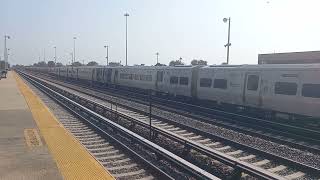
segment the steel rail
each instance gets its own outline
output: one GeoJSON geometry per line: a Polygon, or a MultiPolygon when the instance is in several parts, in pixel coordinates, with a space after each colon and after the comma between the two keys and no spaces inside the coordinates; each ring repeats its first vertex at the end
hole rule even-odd
{"type": "MultiPolygon", "coordinates": [[[[301,132],[305,130],[309,133],[301,133],[304,135],[298,135],[294,133],[284,132],[292,126],[274,122],[247,116],[226,112],[228,117],[225,117],[224,111],[217,110],[180,102],[160,98],[153,96],[152,99],[154,103],[158,99],[159,104],[153,103],[153,107],[156,107],[162,110],[178,114],[208,123],[210,123],[237,131],[242,132],[256,136],[256,137],[267,138],[273,141],[313,152],[320,153],[320,138],[320,133],[316,131],[303,128],[300,128],[301,132]],[[286,137],[284,138],[280,138],[275,136],[263,134],[260,132],[256,132],[253,130],[246,129],[221,122],[214,121],[208,118],[215,118],[220,120],[224,120],[239,124],[254,128],[259,128],[264,130],[270,132],[286,137]],[[208,111],[212,110],[216,111],[216,114],[208,113],[201,111],[202,110],[195,112],[198,114],[189,114],[191,108],[194,113],[193,107],[198,108],[204,108],[208,110],[208,111]],[[313,144],[306,144],[301,142],[297,142],[291,141],[287,139],[285,138],[294,138],[299,141],[308,142],[313,144]],[[259,119],[271,125],[271,127],[266,127],[259,119]],[[309,138],[310,133],[313,134],[319,138],[309,138]],[[278,127],[282,126],[283,125],[286,127],[277,130],[278,127]],[[234,117],[239,116],[243,117],[240,120],[234,117]],[[175,103],[179,103],[182,105],[171,105],[175,103]],[[190,105],[193,106],[188,108],[183,107],[190,105]]],[[[147,96],[140,93],[130,92],[130,94],[135,94],[135,99],[127,96],[117,94],[110,94],[110,92],[101,91],[100,89],[89,87],[85,87],[88,89],[104,94],[111,95],[119,97],[148,106],[149,102],[143,100],[137,99],[138,96],[142,96],[144,100],[147,96]]],[[[80,90],[78,89],[61,84],[59,85],[78,91],[80,90]]],[[[81,92],[92,96],[92,94],[85,92],[81,91],[81,92]]],[[[48,81],[56,83],[52,80],[48,80],[48,81]]],[[[98,95],[97,98],[102,99],[98,95]]],[[[293,128],[297,128],[294,125],[293,128]]]]}
{"type": "MultiPolygon", "coordinates": [[[[214,150],[198,143],[189,140],[183,137],[179,137],[175,134],[164,130],[159,128],[153,127],[152,129],[158,133],[182,143],[189,147],[191,147],[213,158],[223,162],[239,170],[240,168],[244,172],[259,177],[268,179],[272,179],[274,174],[267,171],[261,168],[262,172],[260,171],[258,167],[252,165],[238,160],[237,159],[214,150]],[[257,170],[258,169],[258,173],[257,170]]],[[[184,125],[184,126],[197,132],[202,134],[206,134],[206,136],[217,138],[232,144],[236,146],[240,146],[243,148],[248,149],[257,153],[262,154],[270,158],[275,159],[279,159],[283,162],[292,166],[314,173],[319,173],[320,171],[319,169],[297,162],[269,153],[247,146],[243,145],[239,145],[239,143],[224,138],[219,136],[208,133],[205,133],[195,128],[184,125]]],[[[147,124],[140,121],[121,112],[116,113],[121,117],[127,119],[147,128],[147,124]]],[[[82,101],[84,101],[96,107],[104,109],[109,108],[96,102],[91,101],[77,95],[73,95],[71,96],[76,96],[82,101]]],[[[276,175],[278,176],[274,179],[281,179],[281,176],[276,175]]],[[[157,118],[161,118],[162,117],[153,116],[157,118]]],[[[72,95],[68,92],[66,92],[70,95],[72,95]]],[[[65,90],[60,90],[63,91],[65,90]]]]}
{"type": "MultiPolygon", "coordinates": [[[[25,74],[19,71],[19,74],[23,74],[22,76],[27,79],[33,82],[39,88],[48,95],[51,94],[51,98],[53,96],[57,97],[54,99],[63,99],[63,102],[60,101],[60,104],[69,109],[73,106],[79,111],[85,112],[91,119],[93,118],[99,122],[105,124],[114,129],[118,132],[120,132],[130,139],[143,145],[147,148],[158,154],[158,157],[162,157],[178,166],[194,176],[203,179],[221,179],[200,168],[185,160],[165,149],[154,143],[119,125],[97,113],[78,103],[70,99],[55,91],[43,84],[36,81],[36,80],[32,79],[25,74]]],[[[85,120],[89,123],[96,129],[100,131],[104,136],[109,134],[97,125],[89,120],[85,120]]],[[[167,174],[153,165],[149,161],[148,163],[152,169],[156,169],[164,175],[167,174]]],[[[76,113],[77,115],[81,117],[80,113],[76,113]]],[[[144,161],[148,161],[145,158],[144,161]]],[[[170,176],[167,175],[169,179],[170,176]]]]}

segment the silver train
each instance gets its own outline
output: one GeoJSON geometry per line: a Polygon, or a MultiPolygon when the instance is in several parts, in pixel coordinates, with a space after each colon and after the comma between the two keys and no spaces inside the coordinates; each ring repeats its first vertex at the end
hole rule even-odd
{"type": "Polygon", "coordinates": [[[283,116],[286,118],[294,118],[300,116],[320,117],[320,64],[300,64],[278,65],[269,65],[207,66],[155,67],[138,66],[104,67],[65,67],[49,68],[27,67],[27,69],[56,75],[61,78],[70,78],[89,82],[93,84],[98,84],[113,85],[146,90],[150,89],[165,94],[187,98],[197,99],[206,102],[211,102],[242,110],[256,110],[263,113],[268,116],[272,115],[283,116]]]}

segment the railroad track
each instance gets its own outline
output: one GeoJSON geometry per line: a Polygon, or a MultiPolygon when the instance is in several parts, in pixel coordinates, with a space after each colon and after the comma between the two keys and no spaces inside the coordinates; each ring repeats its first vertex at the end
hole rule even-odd
{"type": "MultiPolygon", "coordinates": [[[[160,117],[155,116],[151,117],[153,126],[152,131],[155,139],[157,134],[160,134],[180,142],[183,142],[187,150],[194,149],[212,158],[217,159],[231,166],[237,164],[234,173],[238,173],[238,177],[243,172],[256,176],[267,178],[272,177],[278,179],[305,179],[314,178],[315,174],[319,173],[319,169],[315,168],[281,157],[246,146],[237,143],[212,134],[206,133],[196,128],[183,125],[160,117]]],[[[122,118],[139,125],[148,128],[150,117],[143,111],[135,110],[118,104],[116,111],[117,115],[122,118]]],[[[79,95],[79,93],[73,94],[69,91],[69,96],[75,97],[83,101],[87,101],[86,104],[94,105],[94,107],[111,109],[112,104],[104,101],[98,100],[96,98],[87,96],[79,95]]],[[[66,89],[61,91],[67,91],[66,89]]]]}
{"type": "Polygon", "coordinates": [[[220,179],[215,176],[188,162],[180,158],[140,136],[124,128],[113,123],[109,120],[84,107],[38,82],[24,75],[22,75],[25,79],[50,97],[82,121],[75,118],[70,117],[70,115],[64,116],[59,112],[61,122],[88,150],[103,166],[111,172],[113,176],[119,179],[172,179],[176,178],[181,179],[197,178],[206,179],[220,179]],[[171,169],[167,168],[165,172],[158,167],[148,158],[146,154],[150,154],[156,156],[155,163],[160,159],[165,160],[171,165],[171,169]],[[143,152],[137,153],[137,149],[143,149],[143,152]],[[175,174],[172,169],[176,170],[179,172],[175,174]],[[129,146],[138,146],[140,147],[133,148],[129,146]],[[166,172],[174,173],[169,175],[166,172]],[[144,156],[140,155],[144,152],[144,156]],[[126,143],[122,141],[128,141],[126,143]]]}
{"type": "MultiPolygon", "coordinates": [[[[218,110],[210,109],[203,107],[160,98],[152,96],[153,106],[162,110],[182,115],[199,121],[208,123],[240,132],[261,138],[271,140],[275,142],[308,151],[318,153],[320,153],[320,132],[318,131],[292,126],[260,119],[222,111],[218,110]]],[[[148,106],[148,96],[141,94],[129,92],[129,94],[125,96],[118,93],[111,93],[87,86],[82,88],[95,91],[99,93],[106,94],[117,97],[127,99],[131,101],[146,105],[148,106]]],[[[79,90],[79,87],[75,87],[71,84],[72,87],[60,83],[59,84],[75,90],[79,90]]],[[[81,84],[77,84],[77,86],[81,86],[81,84]]],[[[58,82],[50,80],[55,83],[58,82]]]]}

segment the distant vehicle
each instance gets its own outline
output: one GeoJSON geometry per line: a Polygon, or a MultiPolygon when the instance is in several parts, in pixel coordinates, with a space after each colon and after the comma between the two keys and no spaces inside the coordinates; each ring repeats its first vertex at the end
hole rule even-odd
{"type": "Polygon", "coordinates": [[[320,64],[294,64],[278,65],[266,64],[264,65],[241,65],[235,66],[231,65],[209,66],[178,66],[173,67],[167,66],[132,66],[110,67],[68,67],[50,68],[28,67],[29,70],[38,71],[55,75],[60,78],[70,78],[80,80],[94,85],[98,84],[108,86],[108,85],[145,91],[152,90],[157,93],[193,100],[198,100],[208,105],[218,105],[235,111],[246,110],[244,111],[256,112],[265,116],[285,115],[288,119],[303,116],[320,117],[320,76],[320,64]]]}

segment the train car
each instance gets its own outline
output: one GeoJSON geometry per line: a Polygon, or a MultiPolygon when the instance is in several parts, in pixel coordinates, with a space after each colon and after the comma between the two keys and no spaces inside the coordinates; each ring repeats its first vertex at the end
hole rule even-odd
{"type": "Polygon", "coordinates": [[[59,70],[59,78],[68,78],[68,75],[67,70],[68,70],[66,66],[62,66],[64,67],[60,67],[59,70]]]}
{"type": "Polygon", "coordinates": [[[164,69],[165,72],[164,77],[164,84],[166,85],[161,88],[158,90],[163,91],[169,93],[170,95],[179,96],[192,97],[196,98],[197,96],[197,85],[196,87],[198,76],[198,69],[201,67],[193,66],[177,66],[173,67],[169,67],[164,69]]]}
{"type": "Polygon", "coordinates": [[[119,67],[115,68],[114,77],[114,83],[120,86],[125,87],[132,87],[138,89],[149,90],[147,89],[156,90],[157,71],[157,67],[151,66],[153,67],[137,66],[133,66],[131,67],[119,67]]]}
{"type": "Polygon", "coordinates": [[[115,68],[116,70],[116,67],[98,66],[94,68],[93,73],[93,78],[94,84],[99,84],[101,87],[101,85],[106,86],[111,85],[113,82],[113,74],[115,68]]]}
{"type": "MultiPolygon", "coordinates": [[[[320,74],[320,64],[294,64],[278,65],[266,64],[265,65],[213,66],[208,66],[202,67],[196,66],[166,67],[127,66],[121,67],[73,67],[73,71],[69,71],[70,67],[62,67],[51,69],[50,72],[55,72],[60,77],[70,77],[93,84],[110,84],[131,89],[138,89],[145,92],[150,89],[161,93],[190,98],[221,105],[228,108],[234,108],[242,110],[256,111],[259,114],[287,114],[291,116],[297,117],[301,115],[305,116],[320,117],[320,111],[318,111],[320,104],[320,79],[318,78],[320,74]]],[[[29,70],[40,72],[49,73],[49,68],[39,67],[28,67],[29,70]]]]}
{"type": "Polygon", "coordinates": [[[81,67],[77,67],[77,79],[84,82],[88,83],[92,83],[93,77],[93,71],[95,67],[85,66],[79,66],[81,67]]]}
{"type": "Polygon", "coordinates": [[[242,105],[242,92],[244,79],[243,75],[243,71],[239,68],[241,66],[225,66],[227,67],[219,66],[208,66],[200,68],[198,77],[197,88],[197,98],[204,100],[215,101],[217,104],[226,103],[242,105]]]}
{"type": "Polygon", "coordinates": [[[242,65],[244,66],[222,67],[204,67],[199,70],[198,90],[197,93],[199,99],[207,101],[212,101],[245,108],[246,109],[253,109],[262,112],[270,113],[270,112],[279,114],[283,113],[288,114],[295,114],[309,116],[315,116],[320,117],[320,112],[316,110],[320,104],[320,80],[317,78],[320,74],[319,70],[320,65],[242,65]]]}

